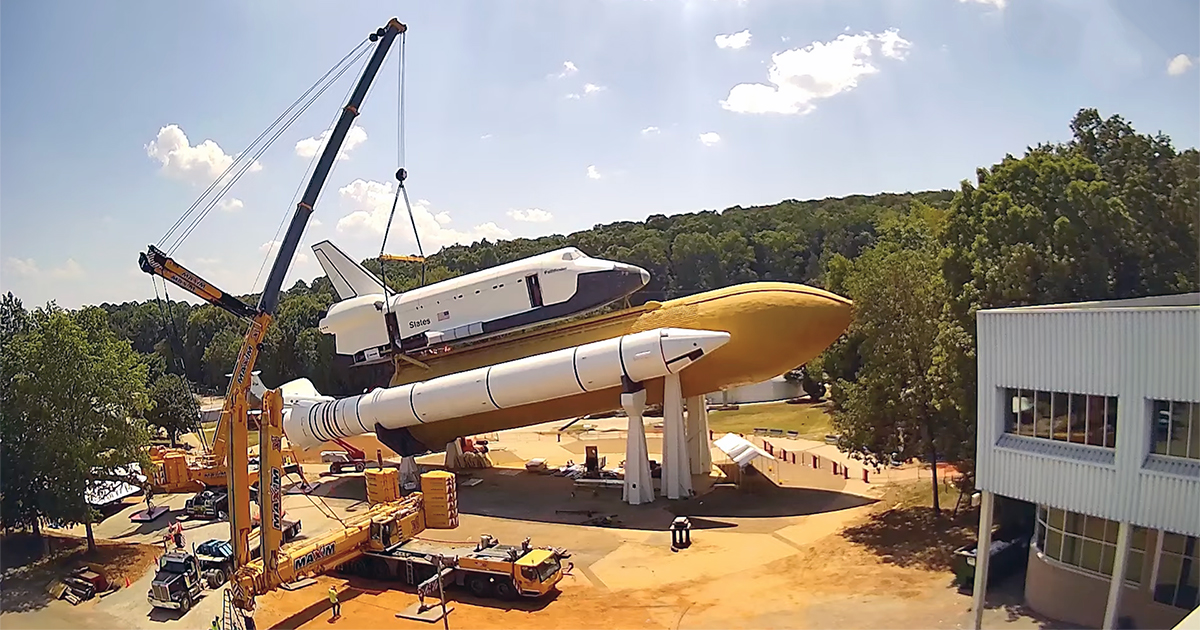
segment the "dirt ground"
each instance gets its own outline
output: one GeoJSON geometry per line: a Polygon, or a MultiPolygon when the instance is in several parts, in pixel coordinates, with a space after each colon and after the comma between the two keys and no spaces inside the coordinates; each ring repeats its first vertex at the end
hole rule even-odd
{"type": "Polygon", "coordinates": [[[43,542],[35,539],[30,535],[17,535],[6,537],[1,548],[5,566],[3,587],[0,591],[0,610],[6,613],[31,610],[52,601],[45,588],[54,578],[65,575],[74,569],[85,565],[103,570],[111,585],[123,586],[127,578],[132,582],[137,580],[152,567],[162,549],[149,545],[98,540],[95,554],[88,554],[86,539],[54,534],[46,534],[51,551],[47,557],[41,557],[43,542]]]}
{"type": "MultiPolygon", "coordinates": [[[[759,489],[735,496],[722,486],[689,501],[632,507],[619,504],[619,496],[568,497],[560,479],[486,471],[483,484],[462,491],[463,523],[455,532],[425,532],[425,537],[468,541],[485,530],[507,543],[531,535],[534,544],[563,545],[572,551],[573,570],[560,584],[557,592],[540,601],[501,602],[475,599],[459,589],[448,589],[450,627],[471,628],[964,628],[970,625],[970,598],[951,587],[950,550],[971,539],[972,514],[935,519],[925,505],[910,505],[911,489],[891,489],[880,502],[843,502],[818,494],[790,495],[800,489],[759,489]],[[621,528],[588,527],[568,524],[572,516],[553,514],[552,504],[573,502],[572,509],[604,508],[621,517],[621,528]],[[693,510],[704,512],[690,548],[672,553],[669,534],[657,524],[693,510]],[[482,514],[518,493],[527,498],[531,520],[525,521],[482,514]]],[[[412,588],[362,579],[324,576],[314,585],[296,592],[276,591],[261,598],[256,620],[262,628],[388,627],[393,628],[430,628],[430,624],[397,618],[395,614],[418,600],[412,588]],[[331,584],[341,592],[342,617],[332,623],[325,593],[331,584]]],[[[1049,622],[1024,612],[1017,599],[1000,592],[984,615],[986,627],[1045,627],[1049,622]]]]}
{"type": "MultiPolygon", "coordinates": [[[[621,489],[576,490],[570,479],[526,473],[519,462],[541,456],[555,464],[579,457],[583,444],[597,444],[613,465],[623,449],[608,436],[580,440],[527,434],[501,438],[494,452],[513,456],[507,468],[461,471],[459,479],[478,478],[478,484],[459,487],[461,521],[457,530],[426,530],[422,538],[447,541],[473,541],[486,532],[509,544],[530,537],[534,545],[567,547],[573,567],[554,592],[542,599],[507,602],[474,599],[460,589],[448,588],[451,628],[969,628],[971,599],[951,586],[951,550],[973,539],[974,512],[934,519],[928,507],[929,481],[912,480],[858,490],[852,484],[828,485],[786,479],[781,487],[758,475],[739,487],[718,483],[719,476],[695,477],[697,497],[632,506],[620,502],[621,489]],[[693,524],[692,547],[672,552],[667,527],[677,515],[687,515],[693,524]],[[613,516],[614,526],[583,525],[590,515],[613,516]]],[[[441,625],[399,619],[395,615],[418,600],[411,586],[326,575],[314,585],[295,591],[276,590],[259,598],[255,617],[258,628],[435,628],[441,625]],[[332,623],[326,592],[330,584],[341,591],[342,617],[332,623]]],[[[4,628],[205,627],[220,607],[220,592],[211,593],[184,618],[150,610],[144,595],[153,572],[147,566],[133,587],[80,606],[38,600],[33,588],[11,596],[32,602],[9,607],[9,580],[5,580],[4,628]]],[[[1019,585],[990,592],[984,627],[1026,628],[1055,626],[1021,608],[1019,585]]],[[[326,479],[317,490],[321,507],[349,515],[365,507],[361,475],[351,473],[326,479]]],[[[96,526],[98,534],[127,541],[154,540],[162,523],[135,527],[123,512],[96,526]]],[[[303,517],[306,539],[329,529],[316,504],[301,496],[285,497],[287,512],[303,517]]],[[[189,523],[188,540],[221,535],[222,524],[189,523]]],[[[160,499],[178,513],[184,494],[160,499]]]]}

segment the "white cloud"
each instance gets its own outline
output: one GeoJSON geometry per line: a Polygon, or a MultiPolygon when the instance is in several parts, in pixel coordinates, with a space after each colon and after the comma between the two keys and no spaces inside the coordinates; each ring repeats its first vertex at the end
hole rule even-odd
{"type": "Polygon", "coordinates": [[[552,213],[538,208],[530,208],[528,209],[517,209],[509,210],[506,214],[511,218],[519,222],[541,223],[551,221],[553,217],[552,213]]]}
{"type": "Polygon", "coordinates": [[[731,34],[717,34],[714,39],[717,46],[723,49],[740,49],[748,46],[751,40],[752,36],[748,28],[739,32],[731,34]]]}
{"type": "Polygon", "coordinates": [[[659,128],[655,126],[648,126],[650,127],[643,128],[640,133],[644,136],[657,135],[661,133],[659,128]]]}
{"type": "Polygon", "coordinates": [[[320,219],[316,217],[312,217],[310,221],[310,226],[313,227],[319,227],[324,224],[323,223],[320,219]]]}
{"type": "MultiPolygon", "coordinates": [[[[317,136],[304,139],[296,143],[295,150],[297,155],[304,158],[311,158],[320,150],[322,150],[332,130],[326,130],[317,136]]],[[[367,137],[365,130],[358,126],[352,126],[347,132],[337,156],[337,160],[344,160],[349,158],[349,152],[366,141],[367,137]]]]}
{"type": "Polygon", "coordinates": [[[510,218],[515,221],[521,221],[525,223],[543,223],[553,220],[554,216],[548,212],[539,208],[529,208],[525,210],[509,210],[508,214],[510,218]]]}
{"type": "Polygon", "coordinates": [[[1007,4],[1007,0],[959,0],[960,3],[973,3],[993,6],[999,10],[1003,10],[1007,4]]]}
{"type": "Polygon", "coordinates": [[[601,179],[602,175],[594,165],[589,165],[587,168],[587,177],[596,180],[601,179]]]}
{"type": "MultiPolygon", "coordinates": [[[[594,94],[606,90],[606,87],[590,83],[588,83],[583,86],[583,95],[594,94]]],[[[581,99],[581,94],[577,93],[568,93],[565,98],[572,100],[577,100],[581,99]]]]}
{"type": "Polygon", "coordinates": [[[227,212],[235,212],[241,210],[244,206],[243,202],[239,199],[235,198],[228,198],[222,200],[217,204],[220,209],[227,212]]]}
{"type": "MultiPolygon", "coordinates": [[[[273,260],[277,253],[282,241],[272,240],[262,244],[258,250],[263,253],[270,259],[273,260]]],[[[307,254],[303,251],[304,247],[298,247],[293,257],[292,266],[297,265],[306,264],[309,260],[307,254]]],[[[289,270],[289,278],[291,274],[291,270],[289,270]]]]}
{"type": "Polygon", "coordinates": [[[1168,63],[1167,68],[1168,75],[1177,76],[1184,73],[1193,65],[1193,61],[1186,54],[1179,54],[1171,59],[1168,63]]]}
{"type": "Polygon", "coordinates": [[[33,258],[24,259],[13,257],[9,257],[5,259],[5,267],[17,275],[24,277],[33,277],[39,274],[39,270],[36,262],[33,258]]]}
{"type": "Polygon", "coordinates": [[[572,75],[578,72],[577,66],[571,61],[568,60],[563,62],[563,70],[556,74],[549,75],[550,78],[564,78],[572,75]]]}
{"type": "Polygon", "coordinates": [[[489,139],[493,137],[493,135],[489,133],[488,133],[481,135],[480,140],[485,140],[489,139]]]}
{"type": "Polygon", "coordinates": [[[201,265],[215,265],[221,262],[219,258],[199,257],[193,260],[195,263],[201,265]]]}
{"type": "Polygon", "coordinates": [[[4,262],[4,266],[13,273],[21,277],[30,278],[77,279],[84,276],[83,268],[72,258],[68,258],[62,265],[48,270],[42,270],[33,258],[24,259],[13,257],[7,257],[4,262]]]}
{"type": "Polygon", "coordinates": [[[724,109],[740,113],[762,113],[807,114],[815,108],[815,101],[854,89],[862,77],[880,72],[879,68],[871,63],[874,49],[878,49],[882,56],[898,60],[904,60],[912,43],[901,37],[895,28],[881,33],[843,34],[829,42],[814,42],[803,48],[792,49],[773,54],[767,77],[771,84],[747,83],[735,85],[721,104],[724,109]]]}
{"type": "MultiPolygon", "coordinates": [[[[337,221],[337,232],[373,238],[383,233],[386,227],[394,193],[392,183],[386,183],[357,179],[339,190],[341,201],[354,210],[337,221]]],[[[429,252],[451,244],[469,244],[484,238],[493,239],[511,238],[511,232],[490,222],[477,225],[465,231],[450,227],[452,220],[447,211],[434,212],[429,201],[421,199],[412,204],[412,210],[422,243],[429,252]]],[[[393,232],[399,231],[411,242],[415,242],[409,221],[394,221],[392,227],[393,232]]]]}
{"type": "MultiPolygon", "coordinates": [[[[161,171],[168,176],[198,184],[207,184],[213,181],[232,164],[234,157],[225,153],[217,143],[209,138],[192,147],[184,131],[175,123],[160,128],[154,140],[144,146],[147,155],[161,163],[161,171]]],[[[255,172],[261,170],[261,165],[256,159],[246,171],[255,172]]]]}
{"type": "Polygon", "coordinates": [[[707,132],[699,135],[700,142],[707,146],[712,146],[720,142],[721,139],[718,133],[712,132],[707,132]]]}
{"type": "Polygon", "coordinates": [[[48,275],[53,278],[64,279],[71,279],[80,278],[85,274],[82,268],[77,262],[69,258],[62,266],[49,270],[48,275]]]}

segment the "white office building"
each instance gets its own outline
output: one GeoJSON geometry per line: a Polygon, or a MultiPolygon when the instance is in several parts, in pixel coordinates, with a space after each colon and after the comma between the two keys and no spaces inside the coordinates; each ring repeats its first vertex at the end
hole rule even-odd
{"type": "MultiPolygon", "coordinates": [[[[1200,576],[1200,293],[1124,300],[988,310],[978,312],[978,385],[977,486],[982,492],[979,549],[990,548],[996,495],[1035,504],[1036,519],[1025,578],[1025,602],[1030,608],[1049,617],[1089,627],[1113,628],[1130,621],[1138,628],[1171,628],[1197,607],[1200,576]]],[[[977,629],[987,580],[986,554],[979,554],[974,590],[977,629]]]]}

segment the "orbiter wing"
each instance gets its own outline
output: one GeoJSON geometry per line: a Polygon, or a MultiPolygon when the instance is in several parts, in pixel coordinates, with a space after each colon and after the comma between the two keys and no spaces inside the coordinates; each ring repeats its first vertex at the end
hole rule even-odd
{"type": "Polygon", "coordinates": [[[321,266],[337,293],[340,300],[366,295],[383,293],[383,283],[369,271],[349,257],[328,239],[311,246],[321,266]]]}

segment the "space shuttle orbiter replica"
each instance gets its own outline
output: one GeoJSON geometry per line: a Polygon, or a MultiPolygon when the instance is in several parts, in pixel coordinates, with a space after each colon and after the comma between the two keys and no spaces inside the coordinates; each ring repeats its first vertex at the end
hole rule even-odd
{"type": "Polygon", "coordinates": [[[354,366],[387,361],[396,340],[401,352],[414,352],[427,347],[489,337],[590,312],[625,297],[644,287],[650,279],[649,272],[637,266],[589,257],[574,247],[559,249],[398,294],[384,293],[383,282],[328,240],[313,245],[314,252],[340,299],[319,320],[319,331],[335,336],[336,353],[353,357],[354,366]]]}

